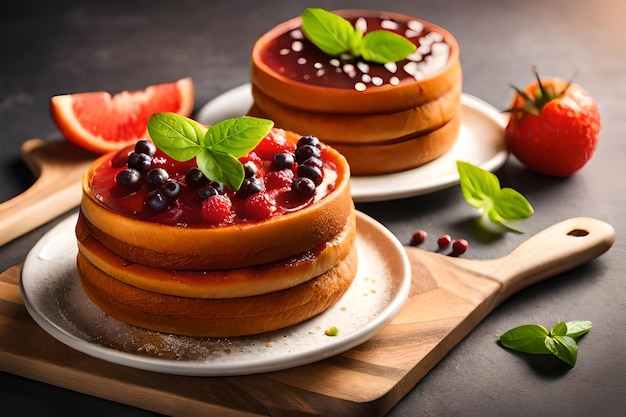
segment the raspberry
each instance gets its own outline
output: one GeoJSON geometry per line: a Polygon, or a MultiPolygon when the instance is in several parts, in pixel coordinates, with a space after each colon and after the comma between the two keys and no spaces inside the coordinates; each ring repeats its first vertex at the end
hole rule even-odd
{"type": "Polygon", "coordinates": [[[245,217],[249,220],[260,220],[268,218],[277,210],[277,205],[274,197],[266,192],[260,192],[250,196],[245,200],[244,207],[245,217]]]}
{"type": "Polygon", "coordinates": [[[284,135],[278,131],[272,130],[257,146],[253,151],[262,159],[267,160],[272,160],[274,156],[279,153],[292,153],[294,146],[288,142],[284,135]]]}
{"type": "Polygon", "coordinates": [[[290,187],[294,177],[294,172],[290,169],[284,169],[279,171],[272,171],[267,173],[265,179],[265,189],[271,190],[286,187],[290,187]]]}
{"type": "Polygon", "coordinates": [[[230,216],[232,204],[231,200],[226,196],[217,194],[211,196],[202,202],[201,213],[201,218],[206,222],[215,225],[225,221],[230,216]]]}
{"type": "Polygon", "coordinates": [[[252,151],[248,154],[238,159],[243,164],[250,161],[260,164],[262,163],[262,159],[258,156],[256,152],[252,151]]]}

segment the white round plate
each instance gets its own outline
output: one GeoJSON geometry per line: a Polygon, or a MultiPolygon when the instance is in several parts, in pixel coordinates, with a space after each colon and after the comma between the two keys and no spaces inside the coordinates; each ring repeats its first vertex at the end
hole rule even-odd
{"type": "Polygon", "coordinates": [[[43,237],[28,254],[22,269],[21,292],[27,311],[42,328],[59,341],[83,353],[111,362],[141,369],[172,374],[203,376],[225,376],[251,374],[280,370],[307,364],[342,353],[366,341],[373,336],[397,314],[407,298],[411,281],[409,261],[401,243],[382,225],[364,214],[357,211],[357,244],[359,263],[357,275],[351,287],[337,303],[324,313],[301,324],[281,330],[248,337],[226,338],[195,338],[151,331],[126,324],[103,313],[83,292],[76,272],[75,259],[77,251],[74,230],[77,216],[73,215],[65,219],[43,237]],[[324,331],[334,326],[340,330],[338,336],[327,336],[324,331]]]}
{"type": "MultiPolygon", "coordinates": [[[[504,128],[507,120],[499,111],[489,104],[468,94],[463,94],[461,98],[461,127],[459,135],[453,148],[441,157],[432,162],[414,169],[398,173],[384,175],[351,177],[351,194],[355,202],[364,202],[390,200],[426,194],[458,184],[459,177],[455,161],[461,160],[471,163],[492,172],[501,167],[506,161],[508,156],[504,136],[504,128]]],[[[224,119],[241,116],[245,114],[253,103],[250,84],[244,84],[219,95],[201,108],[195,118],[200,122],[206,124],[213,124],[224,119]]]]}

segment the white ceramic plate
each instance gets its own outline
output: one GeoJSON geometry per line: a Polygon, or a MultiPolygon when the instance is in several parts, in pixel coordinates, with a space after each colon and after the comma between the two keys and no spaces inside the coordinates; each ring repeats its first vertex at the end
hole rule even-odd
{"type": "Polygon", "coordinates": [[[63,343],[81,352],[111,362],[141,369],[165,373],[201,376],[225,376],[250,374],[280,370],[310,363],[339,354],[366,341],[374,335],[397,314],[407,298],[411,281],[409,261],[401,244],[387,229],[365,214],[357,212],[357,241],[359,267],[354,283],[339,301],[327,311],[304,323],[281,330],[250,337],[226,338],[195,338],[155,332],[125,324],[103,313],[83,292],[76,272],[75,259],[77,251],[74,230],[77,216],[73,215],[65,219],[43,237],[28,254],[22,269],[21,286],[22,298],[29,313],[44,330],[63,343]],[[334,326],[340,330],[338,336],[327,336],[324,331],[334,326]]]}
{"type": "MultiPolygon", "coordinates": [[[[436,160],[423,166],[399,173],[375,176],[351,177],[351,191],[354,202],[361,202],[390,200],[426,194],[458,184],[459,179],[456,163],[457,159],[469,162],[489,171],[495,171],[505,163],[508,156],[504,138],[504,130],[506,119],[497,109],[482,100],[464,93],[461,99],[461,127],[458,139],[452,149],[436,160]]],[[[213,124],[223,119],[241,116],[247,112],[253,101],[250,90],[250,84],[244,84],[220,95],[203,106],[195,118],[203,124],[213,124]]]]}

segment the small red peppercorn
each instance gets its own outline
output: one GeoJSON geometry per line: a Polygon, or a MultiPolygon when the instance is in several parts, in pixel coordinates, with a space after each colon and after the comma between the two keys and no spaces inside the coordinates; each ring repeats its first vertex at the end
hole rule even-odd
{"type": "Polygon", "coordinates": [[[413,233],[413,234],[411,238],[411,242],[413,245],[417,245],[421,244],[426,240],[427,236],[427,232],[423,230],[418,230],[413,233]]]}
{"type": "Polygon", "coordinates": [[[467,249],[469,244],[467,240],[465,239],[457,239],[459,240],[455,240],[452,244],[452,256],[457,256],[461,255],[466,252],[467,249]]]}
{"type": "Polygon", "coordinates": [[[452,240],[450,235],[442,235],[437,241],[438,246],[440,250],[444,250],[449,247],[450,243],[451,245],[452,240]]]}

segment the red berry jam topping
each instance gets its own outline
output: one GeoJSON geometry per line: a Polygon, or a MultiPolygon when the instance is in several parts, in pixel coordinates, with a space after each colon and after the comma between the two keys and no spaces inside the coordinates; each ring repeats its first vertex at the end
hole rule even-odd
{"type": "Polygon", "coordinates": [[[229,190],[220,182],[209,179],[197,168],[195,159],[185,162],[175,161],[156,148],[151,142],[143,140],[113,155],[96,169],[91,181],[91,186],[96,199],[103,205],[117,212],[143,220],[188,227],[207,227],[257,221],[299,210],[312,204],[325,196],[335,188],[337,179],[336,166],[326,156],[326,148],[313,136],[302,137],[296,145],[287,141],[282,130],[274,129],[247,156],[240,158],[244,168],[246,178],[238,191],[229,190]]]}
{"type": "Polygon", "coordinates": [[[332,57],[325,54],[304,36],[299,28],[282,34],[270,42],[264,49],[261,58],[265,64],[287,78],[304,83],[334,88],[351,89],[362,91],[373,87],[391,84],[396,85],[426,78],[446,67],[450,54],[450,46],[445,42],[442,33],[427,30],[421,21],[413,20],[402,22],[374,17],[360,17],[348,20],[358,29],[365,33],[380,29],[389,30],[405,37],[417,46],[417,50],[404,60],[384,65],[366,62],[360,58],[346,56],[332,57]]]}

